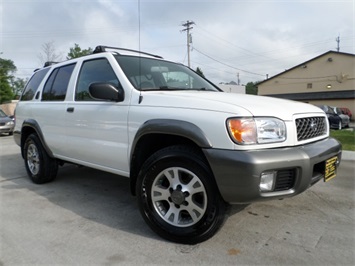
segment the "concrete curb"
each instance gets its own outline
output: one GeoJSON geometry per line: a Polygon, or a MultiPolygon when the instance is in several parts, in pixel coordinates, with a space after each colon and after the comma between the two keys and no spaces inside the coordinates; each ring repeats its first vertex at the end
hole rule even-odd
{"type": "Polygon", "coordinates": [[[353,151],[349,151],[343,150],[342,153],[342,160],[348,160],[355,161],[355,152],[353,151]]]}
{"type": "MultiPolygon", "coordinates": [[[[355,159],[355,153],[354,151],[350,151],[344,150],[342,152],[342,160],[349,160],[354,161],[355,159]]],[[[355,126],[355,122],[350,121],[349,128],[344,130],[354,130],[355,126]]]]}

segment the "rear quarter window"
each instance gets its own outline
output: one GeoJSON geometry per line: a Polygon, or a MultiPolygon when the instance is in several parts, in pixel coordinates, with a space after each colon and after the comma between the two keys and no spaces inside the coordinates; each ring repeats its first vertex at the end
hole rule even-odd
{"type": "Polygon", "coordinates": [[[47,68],[39,70],[33,74],[29,81],[26,85],[24,89],[23,93],[20,99],[20,101],[27,101],[32,100],[37,90],[39,85],[42,81],[45,76],[49,70],[51,68],[47,68]]]}

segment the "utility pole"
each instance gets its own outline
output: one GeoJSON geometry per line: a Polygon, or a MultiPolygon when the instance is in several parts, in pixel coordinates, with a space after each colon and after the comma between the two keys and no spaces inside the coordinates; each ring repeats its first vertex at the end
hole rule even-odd
{"type": "Polygon", "coordinates": [[[340,37],[339,35],[336,39],[337,45],[337,52],[339,52],[340,48],[340,37]]]}
{"type": "Polygon", "coordinates": [[[188,63],[188,67],[190,67],[190,43],[192,43],[192,39],[191,37],[190,30],[194,28],[190,26],[196,24],[192,21],[187,20],[187,22],[182,24],[183,28],[184,27],[186,28],[181,31],[186,31],[187,35],[187,47],[188,63]]]}

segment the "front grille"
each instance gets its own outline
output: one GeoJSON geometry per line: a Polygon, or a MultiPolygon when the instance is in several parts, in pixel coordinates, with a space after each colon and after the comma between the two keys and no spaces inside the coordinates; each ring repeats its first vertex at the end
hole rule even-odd
{"type": "Polygon", "coordinates": [[[299,141],[306,140],[320,136],[326,134],[326,122],[325,117],[308,117],[306,118],[302,118],[296,119],[297,135],[298,142],[299,141]]]}
{"type": "Polygon", "coordinates": [[[0,126],[5,126],[5,123],[0,123],[0,126]]]}
{"type": "Polygon", "coordinates": [[[274,191],[280,191],[287,190],[291,189],[294,185],[296,176],[296,170],[294,169],[284,169],[286,170],[281,170],[277,171],[277,175],[276,180],[274,191]]]}

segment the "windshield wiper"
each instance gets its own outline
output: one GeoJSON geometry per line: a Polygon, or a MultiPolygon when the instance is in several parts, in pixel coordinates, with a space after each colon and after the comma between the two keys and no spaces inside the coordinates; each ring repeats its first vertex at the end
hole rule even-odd
{"type": "Polygon", "coordinates": [[[203,87],[199,88],[183,88],[175,87],[165,86],[161,86],[160,89],[163,90],[195,90],[202,91],[206,91],[206,88],[203,87]]]}
{"type": "Polygon", "coordinates": [[[148,87],[144,88],[141,88],[138,90],[143,91],[156,91],[160,90],[160,88],[152,87],[148,87]]]}
{"type": "Polygon", "coordinates": [[[202,87],[203,88],[187,88],[177,87],[165,86],[161,86],[158,88],[154,87],[144,88],[139,89],[142,91],[159,91],[157,90],[169,91],[186,90],[193,90],[202,91],[206,91],[206,88],[202,87]]]}
{"type": "Polygon", "coordinates": [[[161,86],[159,87],[150,87],[142,88],[139,90],[144,91],[157,91],[161,90],[165,91],[176,90],[188,90],[185,88],[172,87],[168,86],[161,86]]]}
{"type": "Polygon", "coordinates": [[[160,86],[159,89],[162,90],[187,90],[184,88],[172,87],[168,86],[160,86]]]}

